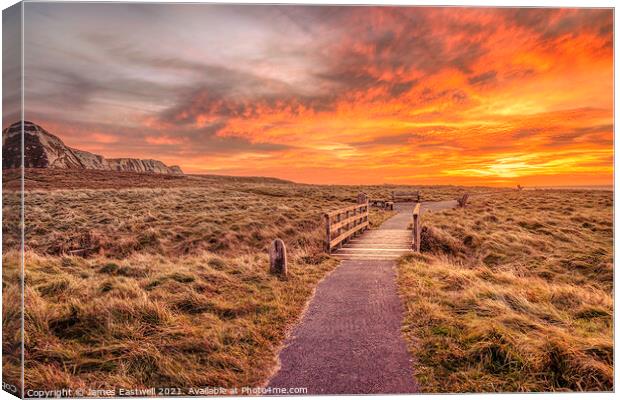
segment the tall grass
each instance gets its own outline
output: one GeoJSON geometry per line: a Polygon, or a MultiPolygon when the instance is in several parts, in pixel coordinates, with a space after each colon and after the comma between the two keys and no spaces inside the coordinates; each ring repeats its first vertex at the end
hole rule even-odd
{"type": "MultiPolygon", "coordinates": [[[[268,378],[275,363],[276,353],[291,324],[298,319],[318,282],[338,264],[322,251],[323,229],[320,214],[352,203],[361,189],[376,196],[389,194],[385,187],[361,187],[301,185],[263,178],[191,177],[161,181],[161,177],[124,174],[101,176],[39,171],[30,175],[26,193],[25,381],[27,389],[150,387],[257,386],[268,378]],[[288,249],[290,275],[285,279],[268,274],[267,246],[276,236],[283,239],[288,249]],[[111,189],[118,182],[129,187],[129,182],[143,182],[140,188],[111,189]]],[[[5,296],[3,317],[4,327],[19,326],[19,302],[9,302],[19,290],[18,219],[4,219],[3,283],[5,296]]],[[[371,224],[374,228],[394,213],[371,209],[371,224]]],[[[7,363],[4,369],[5,377],[19,379],[19,363],[7,363]]],[[[20,347],[16,337],[5,334],[2,347],[9,350],[20,347]]],[[[459,188],[439,188],[432,196],[452,196],[459,188]]],[[[14,206],[16,197],[5,194],[5,211],[14,206]]]]}
{"type": "Polygon", "coordinates": [[[613,233],[612,218],[613,192],[526,191],[471,199],[471,205],[465,208],[424,215],[422,232],[422,255],[404,258],[399,265],[399,287],[406,309],[404,331],[415,360],[414,371],[424,391],[443,392],[613,390],[613,233]]]}
{"type": "Polygon", "coordinates": [[[266,256],[262,254],[223,258],[210,253],[204,253],[172,259],[152,254],[135,254],[123,259],[41,256],[27,252],[27,283],[25,295],[25,371],[27,388],[46,389],[70,388],[165,387],[181,388],[211,386],[232,387],[259,384],[268,377],[277,347],[285,335],[287,326],[297,318],[318,281],[336,265],[336,261],[326,258],[310,265],[295,258],[289,266],[289,275],[285,280],[268,274],[266,256]]]}

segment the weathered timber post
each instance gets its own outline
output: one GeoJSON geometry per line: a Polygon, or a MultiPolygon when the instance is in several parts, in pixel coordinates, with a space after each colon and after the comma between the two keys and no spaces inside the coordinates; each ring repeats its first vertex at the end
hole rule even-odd
{"type": "Polygon", "coordinates": [[[269,249],[270,269],[270,273],[282,276],[287,276],[287,261],[286,248],[283,241],[280,239],[274,239],[269,249]]]}
{"type": "MultiPolygon", "coordinates": [[[[359,220],[355,220],[355,225],[359,224],[357,223],[363,224],[364,222],[365,216],[368,211],[368,205],[369,199],[367,194],[363,192],[359,192],[361,193],[357,195],[357,204],[366,204],[366,210],[365,212],[363,208],[360,208],[359,213],[357,209],[355,209],[355,213],[358,214],[362,214],[361,218],[359,220]]],[[[361,234],[364,230],[363,228],[362,230],[357,233],[357,235],[361,234]]]]}
{"type": "Polygon", "coordinates": [[[459,207],[463,208],[466,207],[469,195],[470,194],[466,193],[464,195],[457,199],[457,203],[459,207]]]}
{"type": "MultiPolygon", "coordinates": [[[[368,218],[368,214],[369,198],[367,194],[363,192],[358,193],[357,202],[359,204],[366,205],[365,209],[360,209],[362,215],[360,223],[364,223],[368,218]]],[[[358,233],[361,234],[364,230],[365,232],[365,227],[358,233]]]]}
{"type": "Polygon", "coordinates": [[[326,233],[325,246],[325,250],[329,255],[331,252],[331,244],[330,246],[331,240],[331,235],[330,218],[329,214],[325,213],[324,216],[326,233]]]}
{"type": "MultiPolygon", "coordinates": [[[[340,232],[342,233],[345,233],[349,231],[350,230],[351,222],[347,222],[343,228],[344,229],[340,232]]],[[[344,215],[344,219],[348,221],[352,211],[347,211],[344,215]]],[[[348,235],[340,244],[339,242],[339,248],[341,248],[349,239],[348,235]]]]}
{"type": "Polygon", "coordinates": [[[420,245],[421,240],[420,235],[421,231],[420,224],[420,203],[416,203],[413,212],[413,238],[412,249],[417,252],[420,252],[420,245]]]}
{"type": "MultiPolygon", "coordinates": [[[[353,215],[354,219],[352,223],[353,228],[354,227],[357,226],[359,221],[359,217],[358,215],[359,213],[357,208],[356,207],[353,211],[353,215]]],[[[359,234],[360,232],[358,231],[352,235],[353,238],[359,234]]]]}

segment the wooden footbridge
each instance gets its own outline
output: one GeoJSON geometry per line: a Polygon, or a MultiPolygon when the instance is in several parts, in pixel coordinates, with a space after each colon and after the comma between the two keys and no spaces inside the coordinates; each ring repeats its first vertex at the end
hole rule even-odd
{"type": "Polygon", "coordinates": [[[324,214],[326,231],[325,250],[339,259],[354,260],[394,260],[409,252],[420,250],[420,212],[419,193],[415,193],[408,196],[399,192],[399,196],[409,199],[414,197],[417,201],[411,208],[411,213],[401,212],[377,229],[369,230],[369,202],[367,196],[360,194],[357,205],[351,206],[324,214]],[[408,229],[410,224],[412,230],[408,229]]]}

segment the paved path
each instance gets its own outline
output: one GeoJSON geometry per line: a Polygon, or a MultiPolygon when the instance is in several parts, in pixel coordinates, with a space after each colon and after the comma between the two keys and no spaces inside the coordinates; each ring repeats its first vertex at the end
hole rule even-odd
{"type": "MultiPolygon", "coordinates": [[[[411,250],[411,232],[407,228],[412,219],[413,203],[397,203],[395,209],[398,214],[384,222],[379,229],[369,231],[348,243],[345,250],[337,255],[344,260],[338,268],[318,285],[316,292],[302,320],[294,329],[279,356],[280,368],[266,386],[276,388],[306,387],[309,394],[366,394],[413,393],[419,390],[413,378],[412,361],[401,334],[402,310],[396,287],[395,259],[411,250]]],[[[423,203],[422,212],[429,210],[435,211],[456,206],[455,200],[445,202],[423,203]]]]}

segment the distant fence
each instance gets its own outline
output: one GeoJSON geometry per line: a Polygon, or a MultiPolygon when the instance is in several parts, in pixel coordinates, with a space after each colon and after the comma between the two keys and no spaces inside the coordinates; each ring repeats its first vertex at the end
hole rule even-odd
{"type": "Polygon", "coordinates": [[[420,192],[418,191],[393,191],[392,194],[392,201],[395,202],[414,202],[419,203],[420,201],[420,192]]]}
{"type": "Polygon", "coordinates": [[[325,249],[328,254],[334,249],[338,247],[352,237],[369,228],[369,205],[366,198],[363,203],[341,209],[324,214],[326,232],[325,249]]]}
{"type": "Polygon", "coordinates": [[[382,199],[372,199],[374,200],[370,200],[370,205],[376,207],[388,210],[393,210],[394,208],[394,203],[395,202],[382,199]]]}

